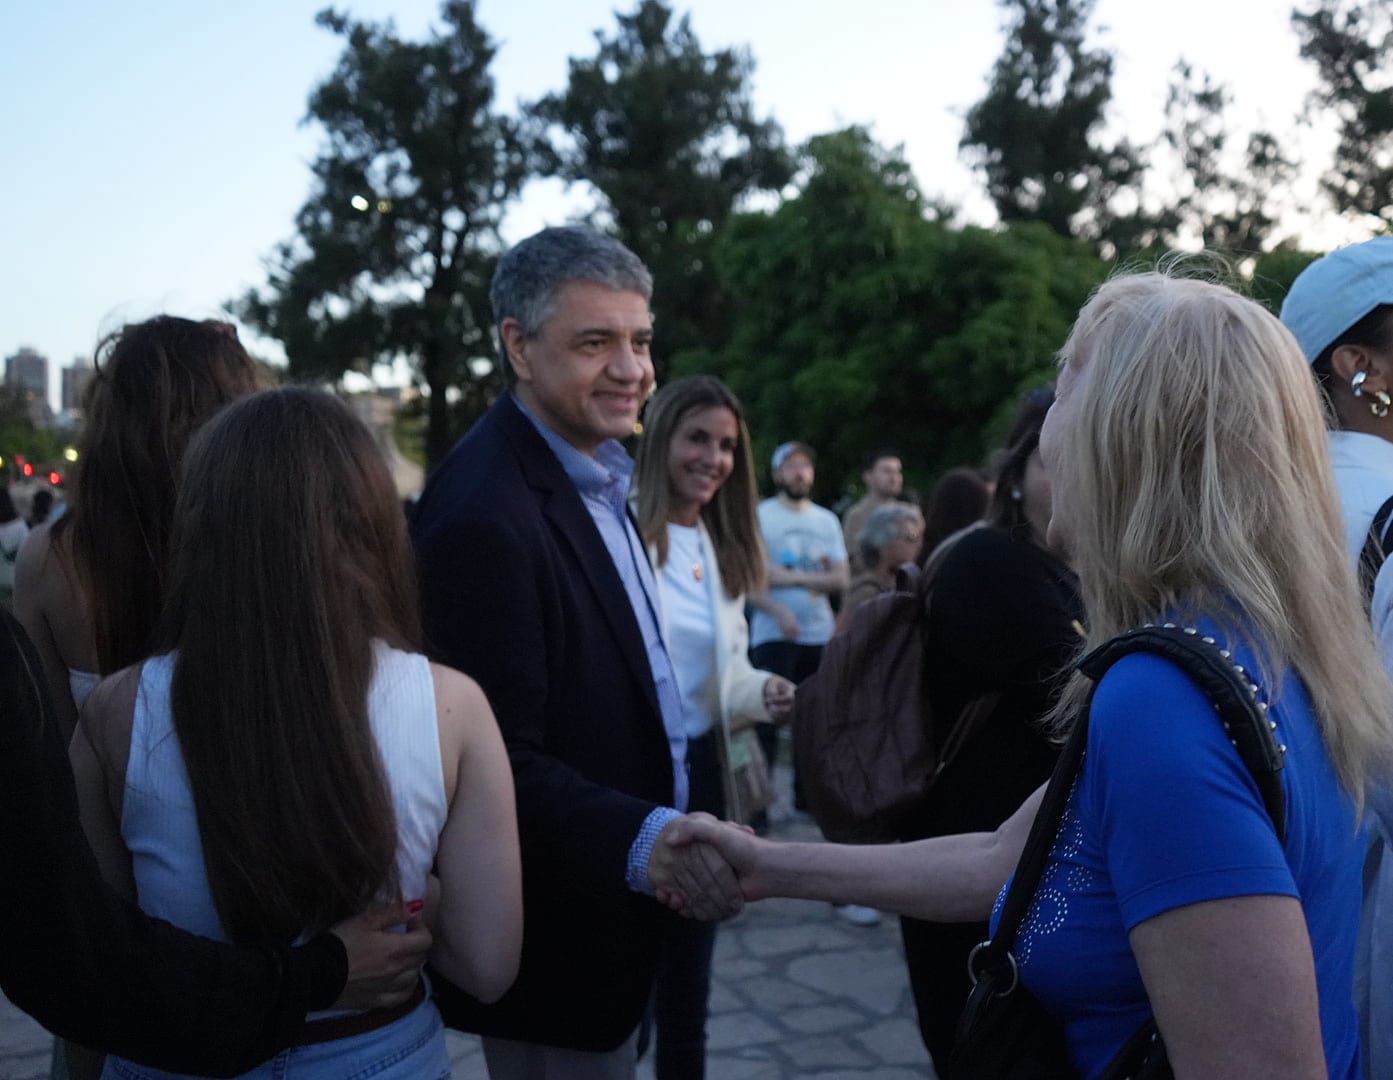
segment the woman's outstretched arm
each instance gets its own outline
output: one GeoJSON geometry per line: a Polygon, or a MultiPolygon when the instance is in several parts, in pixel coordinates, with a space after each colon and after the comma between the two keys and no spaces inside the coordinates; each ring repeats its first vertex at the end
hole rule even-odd
{"type": "MultiPolygon", "coordinates": [[[[822,843],[787,843],[760,839],[739,826],[684,821],[680,837],[683,842],[702,840],[715,845],[737,874],[747,901],[776,896],[858,904],[934,922],[986,921],[996,898],[1017,864],[1044,793],[1043,785],[997,831],[940,837],[903,844],[849,845],[822,843]]],[[[685,909],[685,898],[669,893],[659,897],[676,911],[685,909]]]]}

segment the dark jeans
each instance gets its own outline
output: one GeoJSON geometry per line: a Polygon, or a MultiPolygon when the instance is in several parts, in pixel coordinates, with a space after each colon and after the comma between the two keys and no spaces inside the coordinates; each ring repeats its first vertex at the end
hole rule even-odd
{"type": "MultiPolygon", "coordinates": [[[[787,678],[797,686],[817,670],[824,646],[820,645],[805,645],[785,640],[763,642],[753,647],[750,653],[751,662],[755,667],[787,678]]],[[[774,724],[763,722],[757,725],[757,733],[771,770],[774,764],[777,750],[777,729],[774,724]]],[[[805,810],[807,806],[795,762],[793,778],[793,799],[796,810],[805,810]]],[[[755,821],[757,829],[762,823],[755,821]]]]}
{"type": "MultiPolygon", "coordinates": [[[[706,1020],[712,962],[717,924],[673,918],[665,923],[651,1010],[651,1021],[656,1027],[655,1073],[658,1080],[703,1080],[705,1073],[706,1020]]],[[[689,811],[704,811],[724,819],[724,798],[714,732],[688,741],[687,755],[690,786],[689,811]]],[[[646,1017],[640,1037],[640,1054],[647,1046],[649,1021],[646,1017]]]]}

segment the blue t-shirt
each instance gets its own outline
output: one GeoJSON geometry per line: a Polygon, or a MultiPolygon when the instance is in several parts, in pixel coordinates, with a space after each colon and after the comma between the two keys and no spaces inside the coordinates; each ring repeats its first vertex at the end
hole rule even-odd
{"type": "MultiPolygon", "coordinates": [[[[1023,979],[1042,1003],[1065,1021],[1071,1055],[1085,1077],[1096,1076],[1151,1013],[1127,932],[1152,916],[1197,902],[1244,895],[1284,895],[1301,899],[1315,959],[1323,1041],[1330,1077],[1359,1078],[1357,1023],[1351,995],[1365,837],[1357,830],[1352,803],[1341,788],[1321,740],[1307,690],[1298,675],[1288,668],[1259,687],[1280,741],[1288,747],[1283,773],[1287,837],[1284,853],[1251,774],[1232,747],[1207,696],[1175,665],[1152,654],[1135,654],[1118,661],[1101,680],[1092,703],[1086,755],[1039,889],[1015,944],[1023,979]]],[[[1228,645],[1250,673],[1259,670],[1250,649],[1228,645]]]]}

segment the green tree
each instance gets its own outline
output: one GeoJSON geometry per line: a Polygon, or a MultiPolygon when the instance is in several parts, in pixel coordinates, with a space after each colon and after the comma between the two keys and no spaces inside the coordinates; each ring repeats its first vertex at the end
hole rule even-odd
{"type": "Polygon", "coordinates": [[[1321,253],[1305,251],[1286,246],[1279,246],[1257,258],[1247,293],[1275,314],[1280,313],[1281,306],[1293,281],[1308,265],[1320,257],[1321,253]]]}
{"type": "Polygon", "coordinates": [[[796,193],[773,212],[734,215],[718,239],[716,262],[721,285],[743,299],[728,343],[721,348],[686,351],[673,360],[678,372],[712,371],[727,381],[747,406],[759,462],[781,441],[797,437],[819,451],[819,496],[830,501],[859,473],[863,454],[886,443],[899,448],[912,477],[921,483],[950,465],[980,461],[1024,387],[1052,380],[1054,355],[1086,294],[1105,274],[1105,265],[1089,248],[1034,223],[996,230],[954,227],[925,212],[924,199],[901,152],[878,146],[864,129],[853,128],[811,139],[804,150],[796,193]]]}
{"type": "Polygon", "coordinates": [[[1110,50],[1087,45],[1087,31],[1095,0],[999,0],[1007,14],[1004,48],[993,68],[985,96],[969,109],[960,146],[968,162],[984,175],[988,192],[1003,222],[1041,221],[1060,235],[1081,237],[1122,251],[1146,243],[1155,227],[1141,211],[1141,182],[1144,170],[1138,149],[1123,137],[1111,142],[1103,134],[1112,93],[1114,58],[1110,50]]]}
{"type": "Polygon", "coordinates": [[[1178,232],[1199,239],[1205,249],[1245,254],[1261,252],[1278,226],[1277,194],[1290,186],[1297,164],[1283,152],[1280,140],[1270,131],[1254,130],[1240,151],[1227,114],[1234,98],[1230,89],[1182,59],[1175,67],[1167,99],[1163,139],[1175,153],[1183,173],[1174,204],[1160,217],[1173,243],[1178,232]]]}
{"type": "Polygon", "coordinates": [[[1393,220],[1393,92],[1388,73],[1393,62],[1393,4],[1386,0],[1352,3],[1347,0],[1318,0],[1313,10],[1293,10],[1292,22],[1300,39],[1300,54],[1315,66],[1320,84],[1312,95],[1308,118],[1318,116],[1323,129],[1334,119],[1339,133],[1331,167],[1325,174],[1321,184],[1339,212],[1369,216],[1386,228],[1393,220]]]}
{"type": "Polygon", "coordinates": [[[20,455],[38,469],[54,465],[66,466],[61,461],[60,452],[64,444],[59,433],[51,429],[36,427],[32,421],[28,395],[11,386],[0,385],[0,479],[7,477],[19,479],[15,457],[20,455]]]}
{"type": "Polygon", "coordinates": [[[616,234],[654,270],[656,351],[661,358],[682,347],[710,343],[721,338],[727,312],[709,269],[712,237],[742,198],[755,192],[778,190],[789,181],[791,169],[778,124],[756,116],[749,91],[754,62],[746,51],[732,49],[704,52],[687,15],[675,20],[672,9],[658,0],[642,0],[632,14],[620,14],[613,37],[597,31],[595,56],[570,60],[567,88],[536,103],[532,113],[555,132],[553,150],[558,173],[568,180],[589,182],[601,195],[616,234]]]}
{"type": "Polygon", "coordinates": [[[311,94],[307,119],[323,127],[327,140],[313,164],[314,188],[296,218],[297,235],[280,245],[268,261],[268,284],[233,303],[237,315],[284,345],[293,376],[331,379],[406,357],[429,391],[426,457],[432,465],[447,451],[459,418],[480,411],[496,385],[496,376],[472,372],[469,360],[493,355],[487,288],[498,249],[498,218],[529,172],[518,124],[493,112],[494,86],[488,70],[496,48],[476,20],[473,0],[445,0],[439,26],[425,42],[403,41],[390,23],[366,24],[334,10],[321,11],[317,23],[345,40],[337,67],[311,94]]]}

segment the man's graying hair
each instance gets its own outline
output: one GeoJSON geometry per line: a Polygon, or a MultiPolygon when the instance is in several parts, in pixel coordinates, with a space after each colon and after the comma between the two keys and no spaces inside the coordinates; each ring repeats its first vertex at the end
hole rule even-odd
{"type": "Polygon", "coordinates": [[[568,281],[591,281],[618,291],[634,291],[651,301],[653,286],[651,274],[641,260],[619,241],[583,226],[548,227],[515,245],[500,259],[489,291],[499,341],[500,355],[506,384],[512,386],[516,380],[501,334],[502,323],[509,318],[516,320],[528,338],[535,336],[550,316],[558,289],[568,281]]]}

